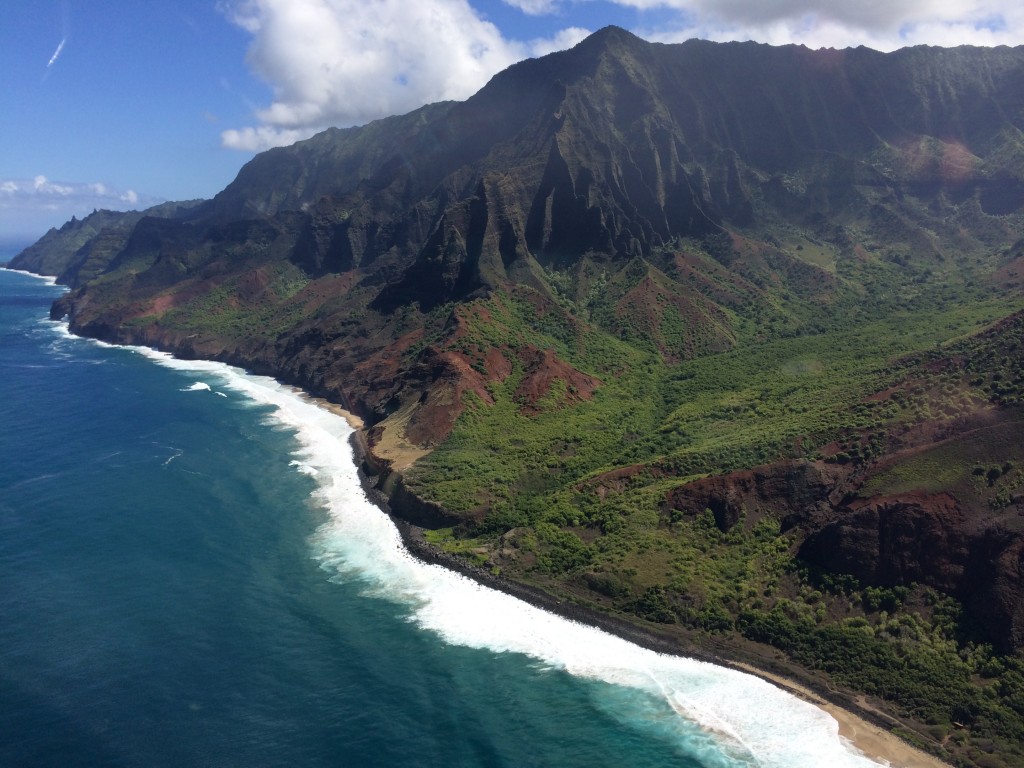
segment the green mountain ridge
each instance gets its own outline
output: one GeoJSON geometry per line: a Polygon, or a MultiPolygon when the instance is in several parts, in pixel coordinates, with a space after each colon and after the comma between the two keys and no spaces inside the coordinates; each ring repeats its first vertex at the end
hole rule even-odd
{"type": "Polygon", "coordinates": [[[429,545],[479,569],[646,628],[681,646],[776,668],[900,729],[901,735],[960,765],[1024,765],[1024,455],[1020,334],[1024,304],[1024,48],[910,48],[892,53],[698,41],[660,46],[608,27],[567,51],[514,65],[465,102],[439,104],[257,155],[214,200],[129,214],[97,213],[53,231],[11,265],[52,275],[73,288],[53,309],[76,333],[230,362],[283,379],[343,405],[366,420],[367,465],[398,514],[426,526],[429,545]]]}

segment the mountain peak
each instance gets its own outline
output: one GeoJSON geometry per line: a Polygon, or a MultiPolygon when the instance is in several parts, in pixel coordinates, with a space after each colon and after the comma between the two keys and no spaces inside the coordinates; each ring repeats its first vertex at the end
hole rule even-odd
{"type": "Polygon", "coordinates": [[[646,41],[625,29],[615,25],[608,25],[594,32],[585,39],[583,43],[590,41],[594,43],[625,42],[631,44],[642,44],[647,45],[646,41]]]}
{"type": "Polygon", "coordinates": [[[570,54],[598,55],[603,52],[610,51],[637,51],[649,47],[650,43],[628,31],[618,26],[610,25],[600,29],[590,35],[570,50],[570,54]]]}

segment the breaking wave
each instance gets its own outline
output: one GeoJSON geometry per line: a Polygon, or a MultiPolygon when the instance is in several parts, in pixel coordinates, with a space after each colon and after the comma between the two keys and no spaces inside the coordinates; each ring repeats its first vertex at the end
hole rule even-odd
{"type": "MultiPolygon", "coordinates": [[[[452,644],[528,656],[546,668],[609,684],[596,704],[627,726],[673,741],[704,766],[786,768],[808,767],[859,768],[879,765],[854,750],[838,733],[838,724],[828,713],[756,677],[700,661],[653,652],[592,627],[551,614],[436,565],[426,564],[408,554],[391,519],[367,498],[361,486],[348,439],[352,430],[344,419],[317,405],[303,394],[266,377],[249,375],[220,363],[180,360],[146,348],[131,348],[170,368],[216,380],[217,386],[239,394],[254,405],[269,406],[266,424],[294,432],[298,444],[289,460],[291,468],[315,479],[314,501],[324,509],[328,518],[311,537],[312,554],[331,579],[361,584],[364,594],[402,605],[410,622],[452,644]]],[[[198,381],[188,391],[211,387],[198,381]]]]}

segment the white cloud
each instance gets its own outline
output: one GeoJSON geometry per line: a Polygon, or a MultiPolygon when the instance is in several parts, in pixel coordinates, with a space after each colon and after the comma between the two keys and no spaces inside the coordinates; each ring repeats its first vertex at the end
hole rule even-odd
{"type": "Polygon", "coordinates": [[[514,7],[529,15],[541,15],[555,12],[559,8],[559,4],[558,0],[502,0],[509,6],[514,7]]]}
{"type": "Polygon", "coordinates": [[[529,45],[531,57],[539,57],[554,52],[571,48],[591,34],[592,30],[579,27],[571,27],[560,30],[553,38],[543,38],[531,41],[529,45]]]}
{"type": "Polygon", "coordinates": [[[97,207],[111,207],[118,203],[125,203],[135,205],[141,202],[148,207],[161,201],[154,198],[139,195],[133,190],[118,191],[101,182],[85,183],[57,183],[40,174],[31,179],[0,179],[0,205],[10,206],[13,201],[30,202],[46,205],[62,200],[74,201],[80,204],[90,203],[97,207]]]}
{"type": "MultiPolygon", "coordinates": [[[[291,143],[332,125],[347,126],[409,111],[429,102],[470,97],[500,70],[521,59],[571,47],[589,32],[577,26],[559,27],[564,18],[597,18],[597,3],[590,15],[587,0],[501,0],[507,5],[532,15],[552,14],[551,36],[536,40],[512,40],[473,7],[478,0],[290,0],[221,0],[221,8],[230,19],[253,36],[247,59],[252,70],[273,88],[272,102],[254,113],[254,124],[222,131],[223,145],[253,152],[291,143]]],[[[913,44],[964,45],[1024,44],[1024,5],[1017,0],[696,0],[604,0],[639,11],[636,33],[652,41],[677,42],[693,37],[715,40],[753,40],[774,44],[801,43],[813,48],[867,46],[885,51],[913,44]]]]}
{"type": "Polygon", "coordinates": [[[32,192],[38,195],[57,196],[68,196],[74,193],[74,188],[70,186],[51,182],[43,175],[37,175],[32,181],[31,186],[32,192]]]}
{"type": "Polygon", "coordinates": [[[221,135],[223,145],[229,148],[255,152],[262,151],[272,147],[287,145],[308,137],[317,131],[316,127],[304,129],[283,129],[270,126],[261,126],[224,130],[221,135]]]}
{"type": "Polygon", "coordinates": [[[50,227],[58,227],[73,216],[82,217],[97,209],[124,210],[146,208],[163,201],[152,197],[141,195],[131,189],[119,191],[102,182],[84,183],[53,182],[44,175],[38,175],[31,179],[0,179],[0,235],[6,236],[13,235],[38,237],[50,227]]]}
{"type": "Polygon", "coordinates": [[[951,46],[964,44],[985,45],[1016,45],[1024,42],[1024,7],[1016,0],[862,0],[856,3],[845,0],[688,0],[613,0],[619,4],[641,10],[676,10],[679,22],[674,26],[638,30],[646,39],[673,42],[695,37],[717,40],[753,40],[773,44],[799,43],[813,48],[826,47],[842,48],[863,45],[885,51],[916,44],[951,46]]]}
{"type": "Polygon", "coordinates": [[[222,132],[224,145],[252,151],[289,143],[332,125],[356,125],[389,115],[404,113],[430,102],[466,98],[481,88],[495,73],[521,59],[578,42],[584,32],[575,28],[556,33],[552,38],[526,42],[506,39],[495,25],[483,19],[466,0],[374,0],[238,0],[224,7],[230,19],[254,36],[248,55],[249,66],[273,88],[273,103],[255,114],[261,124],[222,132]]]}

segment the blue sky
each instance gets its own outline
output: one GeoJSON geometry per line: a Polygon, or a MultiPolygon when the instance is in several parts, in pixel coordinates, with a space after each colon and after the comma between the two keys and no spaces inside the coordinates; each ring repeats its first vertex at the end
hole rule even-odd
{"type": "Polygon", "coordinates": [[[674,42],[694,37],[805,44],[813,48],[867,45],[884,51],[911,44],[1021,44],[1024,40],[1024,10],[1018,0],[610,0],[96,0],[2,0],[0,20],[0,243],[32,240],[74,215],[83,216],[95,208],[140,209],[159,201],[210,197],[225,186],[255,151],[303,138],[330,125],[355,125],[444,98],[466,99],[495,73],[518,60],[570,46],[602,26],[615,23],[651,40],[674,42]]]}

